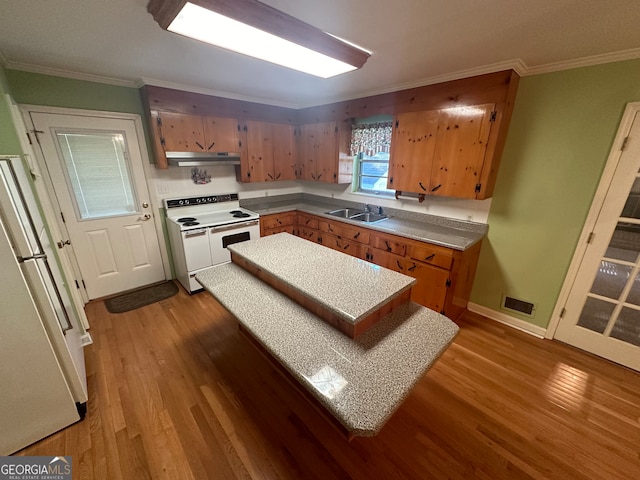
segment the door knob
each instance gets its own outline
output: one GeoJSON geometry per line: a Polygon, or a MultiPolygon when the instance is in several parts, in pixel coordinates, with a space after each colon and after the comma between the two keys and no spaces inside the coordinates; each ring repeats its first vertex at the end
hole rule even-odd
{"type": "Polygon", "coordinates": [[[151,219],[151,215],[149,214],[144,214],[142,219],[146,221],[147,220],[151,219]]]}
{"type": "Polygon", "coordinates": [[[148,208],[149,206],[149,204],[147,202],[143,202],[145,203],[142,203],[142,207],[144,208],[148,208]]]}

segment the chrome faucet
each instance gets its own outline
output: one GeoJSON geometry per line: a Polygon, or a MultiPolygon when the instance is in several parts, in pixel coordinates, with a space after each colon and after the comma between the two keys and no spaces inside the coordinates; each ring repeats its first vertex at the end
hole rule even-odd
{"type": "Polygon", "coordinates": [[[365,212],[371,212],[375,210],[376,213],[381,214],[383,213],[383,208],[380,206],[373,206],[373,210],[371,205],[365,202],[364,207],[365,212]]]}
{"type": "Polygon", "coordinates": [[[369,204],[367,203],[365,203],[364,206],[364,211],[367,212],[371,212],[371,208],[369,204]]]}

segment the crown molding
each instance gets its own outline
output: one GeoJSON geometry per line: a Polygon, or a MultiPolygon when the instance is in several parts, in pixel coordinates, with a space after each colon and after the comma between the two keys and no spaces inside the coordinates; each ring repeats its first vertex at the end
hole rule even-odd
{"type": "Polygon", "coordinates": [[[128,80],[118,78],[92,74],[73,71],[52,67],[31,64],[6,60],[4,66],[7,69],[23,71],[33,73],[60,77],[105,84],[132,88],[136,88],[136,81],[128,80]]]}
{"type": "Polygon", "coordinates": [[[360,92],[355,96],[346,96],[317,103],[298,105],[294,108],[307,108],[322,105],[328,103],[337,103],[352,100],[359,98],[372,96],[389,93],[446,82],[450,81],[512,69],[522,77],[527,70],[525,63],[520,59],[514,59],[498,63],[459,71],[425,78],[409,82],[395,84],[391,86],[380,89],[376,89],[360,92]]]}
{"type": "Polygon", "coordinates": [[[618,52],[590,56],[572,60],[552,63],[526,68],[526,72],[522,76],[529,76],[585,67],[617,62],[636,59],[640,58],[640,48],[635,48],[618,52]]]}
{"type": "Polygon", "coordinates": [[[137,89],[145,85],[160,87],[188,92],[193,93],[221,97],[230,99],[281,107],[288,108],[300,108],[298,105],[284,102],[278,102],[271,99],[237,94],[219,90],[198,87],[155,79],[142,77],[136,84],[137,89]]]}

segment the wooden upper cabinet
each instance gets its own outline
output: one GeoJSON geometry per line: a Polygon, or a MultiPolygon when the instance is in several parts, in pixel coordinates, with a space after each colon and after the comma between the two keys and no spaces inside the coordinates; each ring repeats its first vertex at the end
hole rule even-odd
{"type": "Polygon", "coordinates": [[[322,123],[306,124],[299,127],[298,148],[299,155],[298,159],[299,179],[343,184],[351,182],[353,159],[348,153],[348,147],[350,132],[350,126],[339,127],[337,122],[326,122],[322,123]]]}
{"type": "Polygon", "coordinates": [[[239,150],[239,143],[238,120],[230,118],[208,117],[202,117],[204,129],[205,151],[212,152],[232,152],[237,153],[239,150]]]}
{"type": "Polygon", "coordinates": [[[480,176],[484,165],[488,139],[492,124],[493,113],[495,108],[495,104],[488,104],[475,106],[441,110],[439,115],[438,132],[432,168],[431,180],[429,186],[430,193],[444,196],[475,199],[481,187],[480,176]]]}
{"type": "Polygon", "coordinates": [[[238,123],[235,119],[211,117],[164,112],[160,112],[155,115],[160,137],[160,141],[165,152],[238,152],[239,148],[238,137],[238,123]]]}
{"type": "Polygon", "coordinates": [[[395,119],[391,145],[388,180],[388,188],[396,190],[423,193],[428,193],[438,129],[439,111],[413,112],[398,114],[395,119]]]}
{"type": "Polygon", "coordinates": [[[495,104],[481,105],[420,112],[412,112],[397,115],[392,139],[388,187],[395,190],[426,194],[475,199],[482,188],[481,175],[486,160],[489,164],[492,160],[486,158],[488,140],[495,115],[495,104]]]}
{"type": "Polygon", "coordinates": [[[239,180],[243,182],[259,182],[292,180],[296,179],[295,144],[294,127],[290,125],[269,123],[256,121],[246,121],[241,126],[242,145],[240,175],[239,180]]]}

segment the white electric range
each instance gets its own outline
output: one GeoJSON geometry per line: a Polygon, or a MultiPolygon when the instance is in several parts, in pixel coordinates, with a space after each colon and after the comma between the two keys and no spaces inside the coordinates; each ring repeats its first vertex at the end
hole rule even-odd
{"type": "Polygon", "coordinates": [[[178,280],[190,294],[204,289],[194,278],[200,270],[231,261],[230,254],[226,246],[260,237],[259,214],[240,207],[237,193],[232,194],[215,195],[170,199],[164,199],[167,218],[167,225],[176,275],[178,280]]]}

